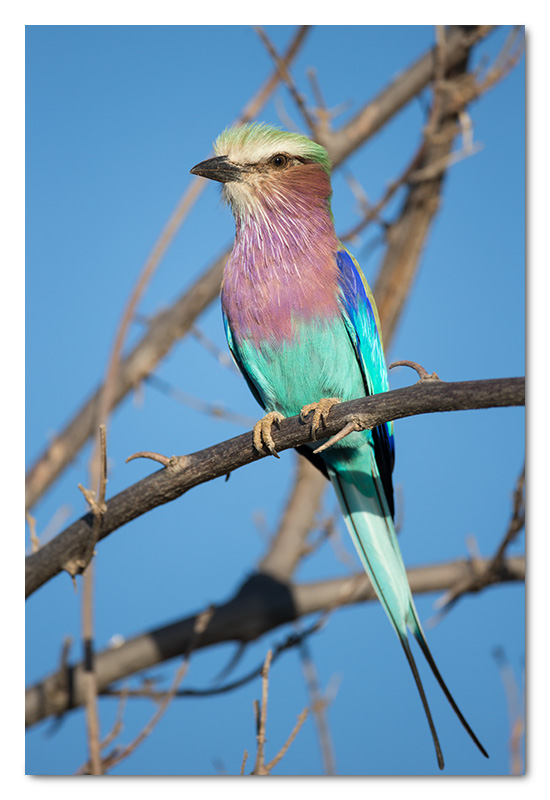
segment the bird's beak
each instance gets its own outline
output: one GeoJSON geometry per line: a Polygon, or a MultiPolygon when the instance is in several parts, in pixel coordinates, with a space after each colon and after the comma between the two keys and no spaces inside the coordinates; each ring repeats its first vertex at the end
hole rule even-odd
{"type": "Polygon", "coordinates": [[[198,164],[191,169],[190,173],[214,180],[224,183],[241,180],[243,169],[230,161],[227,156],[220,156],[208,159],[198,164]]]}

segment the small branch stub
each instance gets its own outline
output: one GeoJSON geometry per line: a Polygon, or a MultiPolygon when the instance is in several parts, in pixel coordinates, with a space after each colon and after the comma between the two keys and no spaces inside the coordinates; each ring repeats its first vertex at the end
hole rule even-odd
{"type": "Polygon", "coordinates": [[[184,468],[186,456],[177,456],[173,455],[169,457],[152,451],[140,451],[127,457],[125,463],[128,463],[133,460],[140,458],[146,458],[157,462],[167,469],[174,471],[182,469],[184,468]]]}
{"type": "Polygon", "coordinates": [[[427,371],[423,366],[411,360],[398,360],[389,365],[388,369],[392,369],[399,366],[406,366],[415,370],[418,374],[421,381],[428,381],[441,380],[438,375],[434,372],[430,374],[427,371]]]}

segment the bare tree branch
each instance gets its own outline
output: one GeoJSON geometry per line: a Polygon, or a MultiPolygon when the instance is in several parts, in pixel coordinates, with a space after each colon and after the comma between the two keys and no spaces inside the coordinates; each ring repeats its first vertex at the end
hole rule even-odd
{"type": "MultiPolygon", "coordinates": [[[[326,437],[335,435],[350,423],[358,430],[374,427],[387,421],[425,413],[520,405],[524,405],[525,383],[523,377],[447,384],[442,381],[419,381],[416,385],[336,405],[332,409],[325,428],[326,437]]],[[[249,432],[193,454],[169,459],[168,466],[134,484],[108,501],[99,538],[104,538],[118,528],[155,507],[174,500],[195,486],[221,476],[263,457],[253,446],[253,434],[249,432]]],[[[74,576],[80,573],[86,563],[84,559],[93,531],[93,514],[86,514],[36,552],[26,557],[26,597],[63,570],[74,576]]],[[[280,430],[274,430],[273,436],[278,452],[312,441],[311,428],[297,416],[282,421],[280,430]]]]}

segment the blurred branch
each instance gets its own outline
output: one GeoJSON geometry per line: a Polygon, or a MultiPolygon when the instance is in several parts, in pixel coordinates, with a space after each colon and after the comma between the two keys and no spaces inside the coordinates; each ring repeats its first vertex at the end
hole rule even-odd
{"type": "MultiPolygon", "coordinates": [[[[230,251],[226,251],[169,309],[155,317],[147,332],[129,354],[121,360],[110,396],[110,410],[120,402],[156,365],[168,352],[176,341],[187,333],[198,315],[218,296],[224,265],[230,251]]],[[[355,118],[329,135],[325,130],[320,140],[327,148],[335,166],[339,165],[428,84],[435,74],[434,51],[431,50],[396,79],[373,100],[367,103],[355,118]]],[[[69,464],[94,431],[101,387],[90,398],[29,469],[26,480],[26,509],[31,508],[51,484],[69,464]]],[[[494,26],[452,27],[446,43],[446,63],[448,67],[461,60],[472,46],[490,33],[494,26]]],[[[240,122],[254,118],[280,80],[277,69],[265,86],[245,109],[240,122]]],[[[307,26],[301,26],[285,56],[285,64],[290,64],[307,31],[307,26]]]]}
{"type": "Polygon", "coordinates": [[[515,775],[524,775],[524,768],[521,747],[521,741],[525,730],[524,687],[520,697],[520,691],[510,663],[502,647],[498,647],[493,650],[493,654],[498,666],[506,697],[510,729],[509,745],[510,753],[510,774],[515,775]]]}
{"type": "Polygon", "coordinates": [[[267,775],[269,773],[265,766],[265,759],[264,752],[266,733],[268,687],[269,671],[272,653],[269,649],[262,670],[262,695],[261,706],[256,700],[254,706],[255,710],[257,733],[257,752],[255,764],[252,774],[261,775],[267,775]]]}
{"type": "Polygon", "coordinates": [[[525,465],[516,483],[513,495],[513,507],[510,521],[502,540],[493,558],[487,562],[482,562],[476,557],[471,558],[471,574],[453,587],[435,604],[439,610],[438,619],[452,609],[460,598],[467,594],[476,592],[493,582],[499,576],[508,546],[515,540],[525,525],[525,465]]]}
{"type": "Polygon", "coordinates": [[[308,551],[306,540],[315,522],[315,517],[319,510],[323,494],[328,484],[324,475],[305,458],[297,458],[296,463],[296,476],[291,493],[277,531],[266,554],[259,563],[259,570],[281,580],[290,579],[299,561],[308,551]]]}
{"type": "MultiPolygon", "coordinates": [[[[264,665],[263,661],[259,666],[244,676],[229,683],[214,686],[207,689],[195,689],[191,688],[178,690],[175,696],[180,698],[187,697],[209,697],[228,693],[247,684],[261,676],[264,665]]],[[[273,647],[271,664],[275,663],[278,658],[289,650],[302,645],[305,640],[322,628],[328,614],[324,614],[308,628],[298,633],[292,633],[281,643],[273,647]]],[[[154,688],[154,682],[149,678],[145,678],[141,688],[135,689],[122,688],[124,689],[107,688],[102,691],[102,695],[114,697],[144,697],[156,701],[163,699],[167,691],[154,688]]]]}
{"type": "MultiPolygon", "coordinates": [[[[26,509],[32,507],[43,493],[68,465],[95,430],[98,421],[116,406],[156,365],[168,352],[174,343],[186,333],[196,318],[217,295],[228,252],[214,262],[193,285],[169,310],[157,316],[145,335],[125,358],[121,358],[121,350],[128,326],[135,312],[138,302],[147,283],[179,229],[188,210],[205,187],[206,182],[195,180],[185,192],[167,223],[146,263],[123,316],[116,339],[106,381],[75,415],[62,432],[57,435],[30,469],[26,478],[26,509]],[[105,384],[109,384],[109,391],[104,393],[105,384]]],[[[279,83],[279,71],[275,70],[265,84],[246,106],[236,122],[243,123],[254,118],[279,83]]],[[[301,26],[296,33],[284,57],[285,63],[290,63],[297,53],[310,26],[301,26]]]]}
{"type": "MultiPolygon", "coordinates": [[[[461,57],[456,33],[446,34],[440,26],[436,26],[437,42],[434,57],[434,98],[430,115],[420,147],[400,178],[389,186],[381,200],[350,233],[355,233],[375,218],[400,185],[408,183],[408,191],[397,219],[386,230],[388,246],[374,288],[374,292],[382,324],[384,342],[387,348],[393,337],[397,323],[420,264],[420,256],[439,206],[443,182],[447,169],[459,161],[476,153],[481,145],[473,143],[471,135],[471,121],[465,110],[466,106],[496,84],[517,64],[523,52],[523,30],[512,32],[495,64],[480,83],[467,70],[469,49],[464,50],[461,57]],[[457,152],[452,152],[454,137],[462,131],[464,148],[457,152]]],[[[487,35],[489,26],[477,26],[477,32],[468,35],[487,35]]]]}
{"type": "MultiPolygon", "coordinates": [[[[332,162],[336,166],[343,162],[359,145],[372,136],[414,97],[425,88],[434,77],[437,65],[436,48],[434,47],[402,73],[372,100],[367,103],[353,118],[339,129],[323,136],[319,141],[328,149],[332,162]]],[[[450,26],[447,35],[445,50],[445,68],[449,70],[464,61],[472,47],[492,32],[496,26],[450,26]]]]}
{"type": "Polygon", "coordinates": [[[304,675],[310,696],[310,707],[313,714],[318,733],[325,774],[330,775],[336,775],[336,770],[334,752],[326,714],[327,707],[332,698],[328,698],[328,692],[323,693],[320,688],[316,668],[307,642],[305,640],[300,643],[300,658],[304,675]]]}
{"type": "Polygon", "coordinates": [[[310,115],[304,100],[297,88],[295,83],[292,77],[286,61],[279,56],[273,44],[261,26],[254,26],[254,29],[266,48],[273,60],[275,64],[281,80],[285,84],[304,119],[314,138],[316,133],[316,125],[315,120],[310,115]]]}
{"type": "MultiPolygon", "coordinates": [[[[434,98],[430,115],[420,147],[402,176],[402,181],[408,183],[408,189],[397,218],[386,229],[387,248],[374,287],[374,291],[381,320],[384,343],[387,349],[393,337],[400,316],[421,261],[420,257],[439,207],[445,171],[449,167],[454,138],[458,132],[458,110],[450,110],[451,99],[455,94],[467,71],[469,50],[465,51],[461,59],[452,58],[451,38],[445,40],[440,34],[435,53],[435,69],[434,98]]],[[[385,195],[391,196],[391,185],[385,195]]]]}
{"type": "Polygon", "coordinates": [[[86,726],[90,768],[90,774],[97,775],[103,774],[100,741],[100,725],[97,704],[97,687],[94,658],[93,615],[94,610],[93,599],[93,588],[94,568],[93,557],[103,521],[103,515],[106,510],[105,502],[107,478],[107,457],[106,426],[103,422],[99,427],[99,449],[92,454],[90,468],[90,480],[93,487],[98,479],[97,499],[94,491],[78,485],[89,505],[94,519],[92,529],[92,535],[89,539],[87,550],[82,556],[83,570],[82,619],[82,641],[84,661],[84,673],[83,677],[86,697],[86,726]]]}
{"type": "Polygon", "coordinates": [[[166,396],[186,406],[215,419],[228,421],[245,428],[251,427],[255,424],[256,420],[250,417],[232,411],[219,404],[204,401],[174,386],[157,375],[152,373],[144,378],[145,382],[153,387],[166,396]]]}
{"type": "MultiPolygon", "coordinates": [[[[311,614],[327,612],[342,606],[373,601],[377,599],[366,574],[362,574],[311,583],[283,584],[263,574],[256,574],[247,580],[229,601],[215,607],[210,623],[196,646],[196,650],[231,641],[241,643],[253,641],[279,626],[311,614]]],[[[96,673],[99,693],[117,681],[183,654],[194,634],[197,614],[127,640],[117,648],[110,648],[96,654],[96,673]]],[[[49,716],[62,714],[81,705],[84,700],[81,663],[55,673],[28,689],[26,695],[26,724],[30,726],[49,716]]],[[[437,592],[447,589],[471,573],[471,564],[467,559],[406,570],[413,594],[437,592]]],[[[525,560],[523,556],[505,558],[498,582],[520,582],[525,580],[525,560]]]]}
{"type": "Polygon", "coordinates": [[[499,82],[505,78],[518,63],[525,50],[525,36],[523,26],[513,26],[505,42],[501,51],[496,58],[492,66],[487,69],[484,75],[479,79],[474,75],[469,75],[465,77],[460,90],[456,95],[453,101],[456,110],[463,108],[478,99],[486,92],[491,89],[499,82]]]}
{"type": "Polygon", "coordinates": [[[220,365],[226,367],[236,375],[241,375],[239,370],[227,349],[221,349],[213,342],[195,325],[190,328],[190,333],[204,349],[212,355],[220,365]]]}
{"type": "MultiPolygon", "coordinates": [[[[525,383],[523,377],[491,380],[448,383],[437,380],[425,380],[408,387],[335,405],[331,410],[324,431],[326,437],[337,435],[349,424],[356,430],[371,428],[391,420],[427,413],[520,405],[524,405],[525,383]]],[[[108,501],[99,536],[101,540],[118,528],[155,507],[174,500],[193,487],[265,457],[254,448],[252,431],[193,454],[170,458],[162,456],[167,466],[127,488],[108,501]]],[[[81,573],[93,534],[93,515],[87,514],[34,553],[26,557],[26,596],[30,595],[46,582],[65,569],[72,576],[81,573]]],[[[282,421],[280,428],[273,431],[273,438],[278,452],[312,442],[311,426],[301,421],[300,415],[282,421]]]]}
{"type": "Polygon", "coordinates": [[[36,519],[27,510],[26,515],[27,522],[29,526],[30,540],[31,540],[32,552],[37,552],[40,548],[40,544],[39,539],[36,532],[36,519]]]}
{"type": "MultiPolygon", "coordinates": [[[[197,616],[193,628],[193,634],[189,641],[185,651],[183,660],[174,677],[170,691],[166,693],[155,713],[143,729],[128,746],[111,754],[102,760],[101,767],[102,774],[115,766],[134,752],[137,748],[151,733],[156,726],[174,698],[177,690],[188,670],[190,655],[208,626],[214,610],[210,607],[197,616]]],[[[99,774],[91,771],[91,765],[89,761],[78,770],[78,774],[99,774]]]]}

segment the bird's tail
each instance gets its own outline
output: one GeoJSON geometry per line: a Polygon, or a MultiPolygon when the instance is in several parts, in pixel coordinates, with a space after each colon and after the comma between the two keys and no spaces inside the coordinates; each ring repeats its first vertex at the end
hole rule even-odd
{"type": "Polygon", "coordinates": [[[359,472],[337,471],[329,465],[329,474],[339,500],[347,528],[372,585],[386,612],[399,638],[417,687],[432,736],[439,767],[443,769],[444,761],[431,713],[407,636],[407,628],[414,635],[435,677],[456,714],[468,733],[483,755],[489,757],[462,714],[443,680],[426,642],[413,601],[393,522],[375,462],[372,456],[371,470],[363,470],[359,472]]]}

